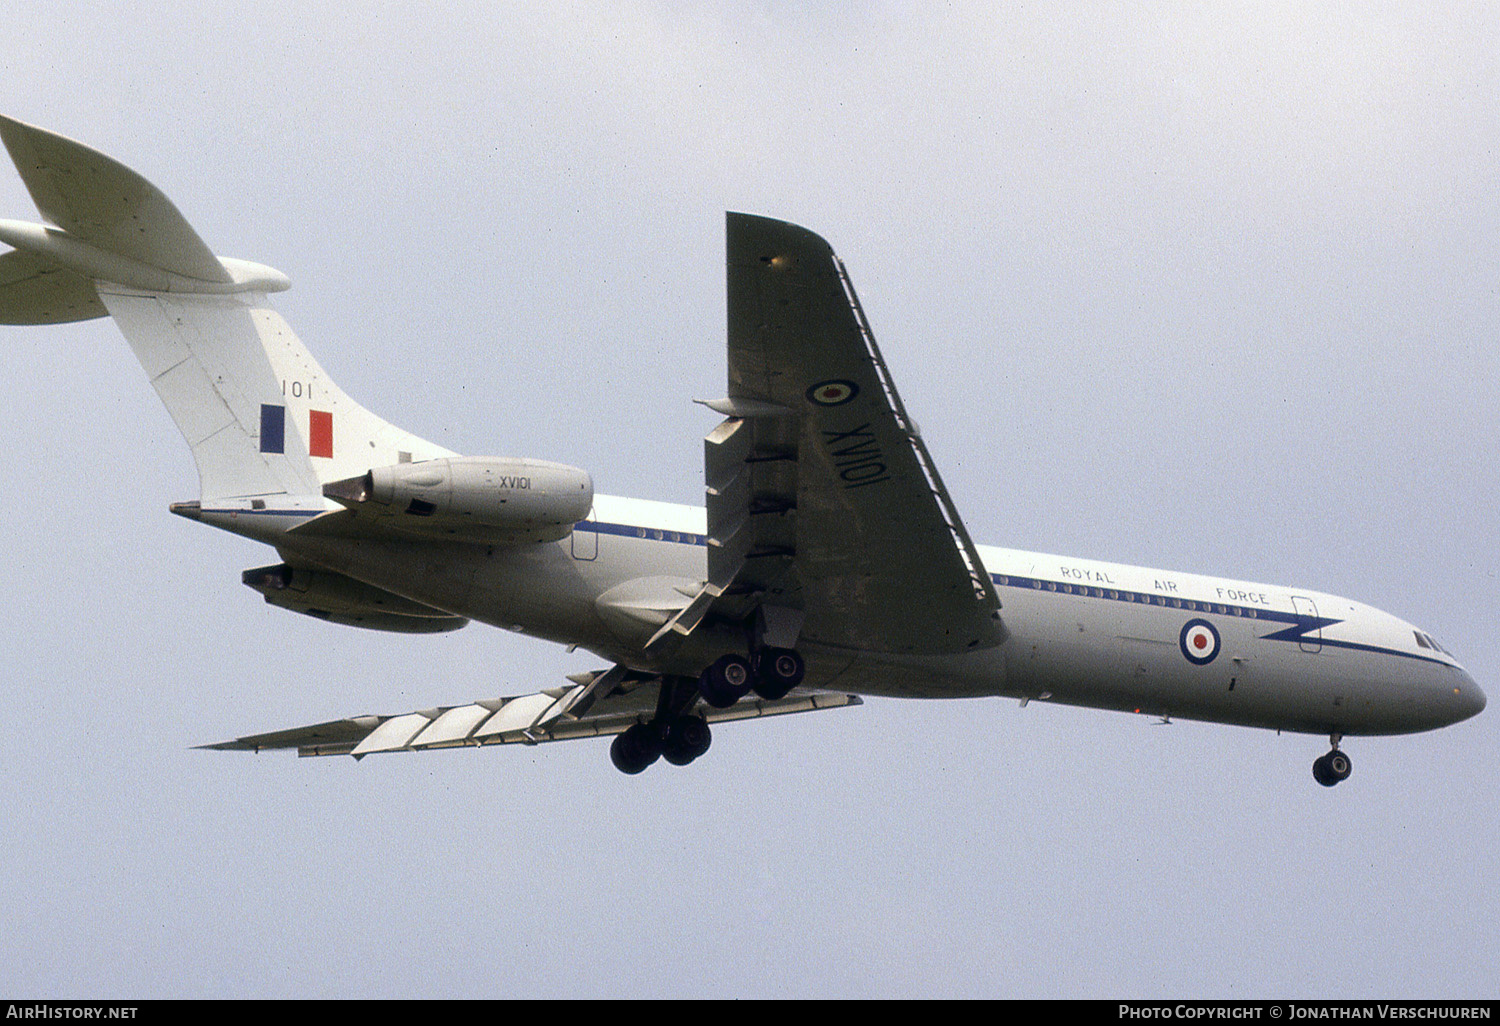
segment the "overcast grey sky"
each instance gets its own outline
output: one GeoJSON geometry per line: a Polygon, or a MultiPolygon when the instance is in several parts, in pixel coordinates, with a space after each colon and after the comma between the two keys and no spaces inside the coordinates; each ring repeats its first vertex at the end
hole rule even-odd
{"type": "MultiPolygon", "coordinates": [[[[163,188],[218,253],[271,263],[295,283],[275,303],[346,391],[385,417],[461,452],[549,458],[588,467],[602,492],[698,503],[702,437],[717,419],[689,400],[723,394],[723,211],[746,210],[801,222],[827,237],[847,263],[893,374],[975,538],[985,543],[1317,588],[1368,602],[1422,625],[1458,654],[1492,698],[1500,691],[1496,436],[1500,359],[1500,18],[1490,4],[901,4],[833,8],[793,3],[185,4],[25,4],[7,16],[3,110],[111,153],[163,188]]],[[[4,528],[0,783],[0,993],[33,996],[1496,996],[1500,817],[1496,711],[1434,735],[1349,741],[1354,777],[1329,791],[1310,778],[1326,739],[1003,701],[898,702],[721,728],[704,760],[627,779],[611,768],[603,742],[323,761],[196,751],[190,745],[368,711],[389,713],[550,686],[598,661],[479,626],[431,639],[342,630],[265,606],[238,578],[274,552],[168,515],[167,502],[197,496],[188,452],[111,322],[3,332],[4,528]]],[[[0,175],[0,217],[36,217],[10,168],[0,175]]]]}

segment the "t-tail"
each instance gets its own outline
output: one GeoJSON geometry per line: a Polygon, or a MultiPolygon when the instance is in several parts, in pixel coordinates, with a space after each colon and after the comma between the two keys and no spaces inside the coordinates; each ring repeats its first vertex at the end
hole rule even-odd
{"type": "Polygon", "coordinates": [[[113,159],[65,137],[0,116],[0,135],[46,224],[0,220],[0,240],[16,248],[0,257],[0,324],[51,324],[112,315],[191,449],[199,472],[202,504],[323,508],[325,484],[361,475],[375,467],[453,456],[449,451],[392,426],[351,400],[327,375],[267,301],[267,294],[289,288],[287,276],[261,264],[215,256],[165,195],[138,174],[113,159]]]}

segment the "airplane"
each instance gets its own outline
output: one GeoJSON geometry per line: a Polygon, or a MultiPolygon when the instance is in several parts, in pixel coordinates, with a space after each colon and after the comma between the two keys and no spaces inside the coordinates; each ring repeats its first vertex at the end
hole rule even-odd
{"type": "Polygon", "coordinates": [[[0,135],[45,223],[0,220],[0,323],[37,326],[112,316],[192,451],[200,478],[199,499],[170,504],[171,513],[273,546],[279,562],[244,571],[242,580],[272,605],[337,624],[404,633],[446,632],[476,621],[596,654],[607,666],[535,692],[385,716],[358,716],[200,746],[220,750],[296,749],[303,756],[411,751],[610,736],[613,765],[635,775],[660,759],[683,766],[705,754],[720,723],[859,705],[863,698],[1013,698],[1328,736],[1330,749],[1313,763],[1314,779],[1331,788],[1352,772],[1344,737],[1431,731],[1477,715],[1487,697],[1452,654],[1422,629],[1370,606],[1322,592],[975,545],[896,389],[844,266],[825,239],[800,226],[744,213],[727,213],[727,391],[701,403],[723,419],[705,437],[703,508],[597,494],[586,470],[534,458],[462,456],[391,425],[354,402],[327,375],[267,300],[291,282],[265,264],[215,256],[162,191],[122,164],[74,140],[4,117],[0,135]]]}

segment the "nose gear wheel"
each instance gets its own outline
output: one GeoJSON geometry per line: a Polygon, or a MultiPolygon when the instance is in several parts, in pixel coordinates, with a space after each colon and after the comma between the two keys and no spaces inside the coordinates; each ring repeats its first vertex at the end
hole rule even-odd
{"type": "Polygon", "coordinates": [[[1313,765],[1313,776],[1321,786],[1331,787],[1348,778],[1352,770],[1352,763],[1348,756],[1337,747],[1342,737],[1336,734],[1331,736],[1331,749],[1328,753],[1316,760],[1313,765]]]}

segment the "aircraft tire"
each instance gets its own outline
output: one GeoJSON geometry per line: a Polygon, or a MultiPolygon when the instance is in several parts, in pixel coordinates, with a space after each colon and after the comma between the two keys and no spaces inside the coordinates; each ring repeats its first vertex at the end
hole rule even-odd
{"type": "Polygon", "coordinates": [[[1338,781],[1333,776],[1328,765],[1328,755],[1320,757],[1314,761],[1312,770],[1314,778],[1317,783],[1325,787],[1333,787],[1338,781]]]}
{"type": "Polygon", "coordinates": [[[748,693],[755,679],[749,662],[739,655],[729,654],[721,657],[705,670],[699,681],[700,691],[705,702],[715,708],[727,708],[735,704],[748,693]]]}
{"type": "Polygon", "coordinates": [[[759,653],[755,663],[756,672],[754,689],[759,696],[769,701],[775,701],[783,698],[802,681],[805,674],[805,662],[796,650],[781,648],[766,648],[759,653]]]}
{"type": "Polygon", "coordinates": [[[611,745],[610,752],[612,763],[621,772],[632,775],[641,773],[662,755],[662,744],[659,731],[650,725],[637,723],[616,737],[611,745]]]}
{"type": "Polygon", "coordinates": [[[1352,764],[1347,755],[1340,751],[1334,750],[1315,760],[1313,767],[1313,776],[1321,786],[1331,787],[1346,779],[1352,771],[1352,764]]]}
{"type": "Polygon", "coordinates": [[[712,737],[710,727],[706,720],[698,716],[681,716],[674,720],[668,730],[663,749],[663,756],[669,763],[679,766],[687,765],[705,753],[711,745],[712,737]]]}

